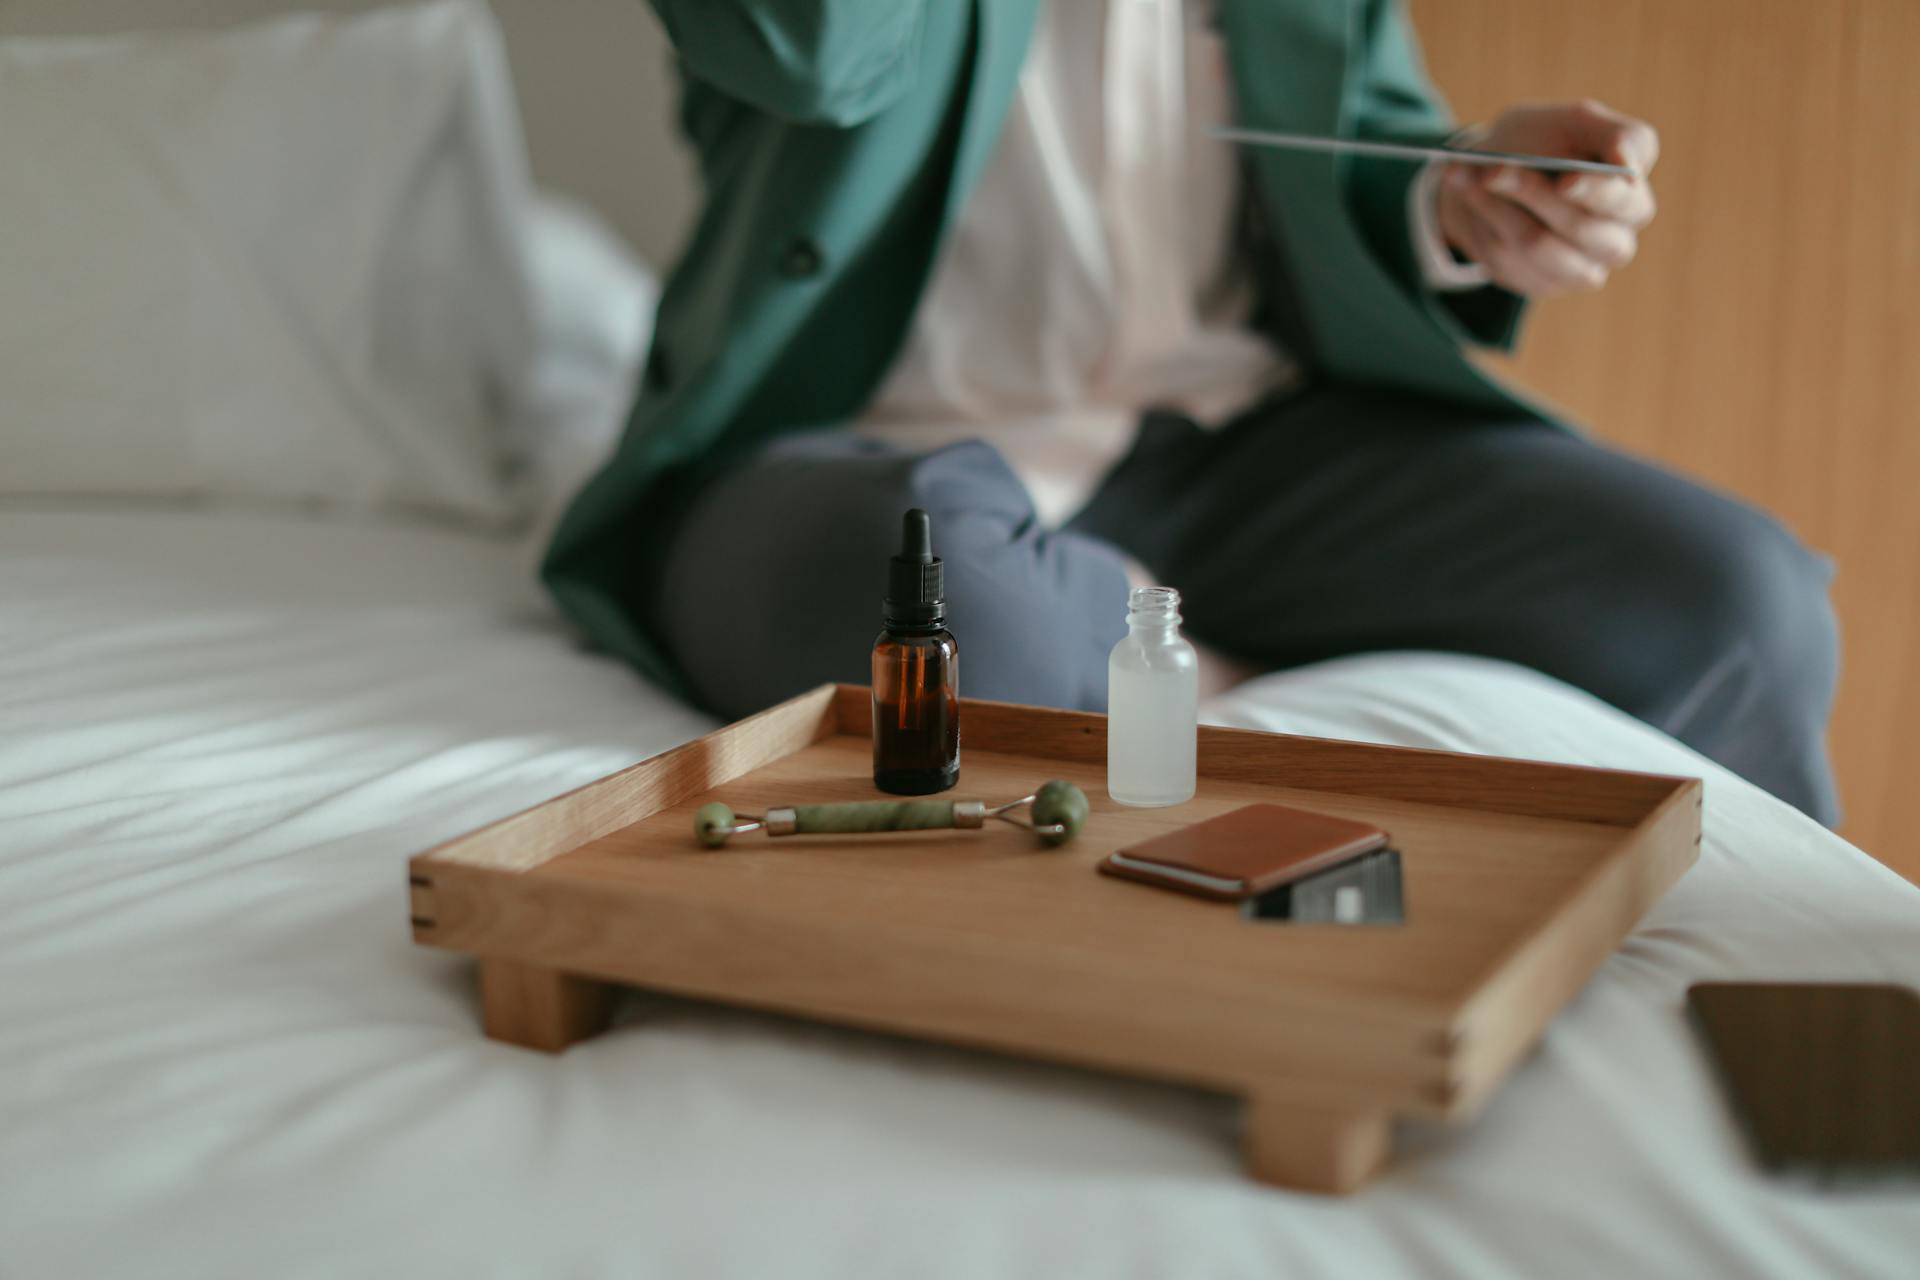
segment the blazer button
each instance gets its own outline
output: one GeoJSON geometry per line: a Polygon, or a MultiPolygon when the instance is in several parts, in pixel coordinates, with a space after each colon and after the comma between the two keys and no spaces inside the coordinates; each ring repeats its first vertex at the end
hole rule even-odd
{"type": "Polygon", "coordinates": [[[820,272],[824,264],[824,256],[819,246],[812,240],[804,237],[796,239],[789,244],[783,254],[779,264],[780,274],[789,279],[801,279],[813,277],[820,272]]]}

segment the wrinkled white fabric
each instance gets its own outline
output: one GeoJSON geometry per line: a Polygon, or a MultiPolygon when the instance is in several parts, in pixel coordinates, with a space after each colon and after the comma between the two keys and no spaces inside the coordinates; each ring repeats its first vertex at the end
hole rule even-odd
{"type": "Polygon", "coordinates": [[[1231,123],[1231,87],[1222,36],[1212,27],[1212,5],[1171,0],[1051,0],[1041,6],[1026,62],[995,149],[942,252],[901,354],[856,429],[923,450],[976,436],[992,442],[1023,480],[1044,522],[1055,525],[1078,509],[1131,444],[1141,408],[1163,404],[1214,422],[1293,377],[1292,363],[1244,324],[1252,306],[1250,283],[1234,262],[1238,158],[1232,145],[1204,137],[1205,126],[1231,123]]]}
{"type": "Polygon", "coordinates": [[[1486,661],[1428,655],[1362,657],[1262,679],[1209,707],[1216,718],[1266,728],[1707,776],[1702,860],[1632,933],[1471,1128],[1414,1134],[1397,1167],[1345,1201],[1282,1193],[1242,1178],[1230,1102],[1190,1091],[647,997],[614,1032],[554,1059],[482,1039],[468,961],[411,945],[404,871],[409,854],[690,737],[708,726],[609,660],[581,653],[517,568],[513,545],[441,531],[215,515],[0,512],[0,1275],[62,1278],[453,1277],[951,1278],[1504,1277],[1909,1276],[1920,1253],[1920,1199],[1910,1189],[1824,1194],[1765,1179],[1749,1164],[1680,1007],[1686,983],[1715,976],[1920,981],[1920,892],[1783,805],[1645,727],[1545,678],[1486,661]]]}

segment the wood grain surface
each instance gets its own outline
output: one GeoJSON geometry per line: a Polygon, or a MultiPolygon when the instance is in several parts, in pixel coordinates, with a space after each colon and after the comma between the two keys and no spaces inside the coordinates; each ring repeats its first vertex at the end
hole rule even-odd
{"type": "Polygon", "coordinates": [[[1391,1115],[1462,1119],[1477,1111],[1553,1016],[1696,855],[1699,782],[1223,729],[1203,729],[1198,795],[1177,808],[1126,809],[1105,796],[1103,716],[963,701],[962,784],[954,796],[1004,802],[1061,777],[1085,789],[1092,811],[1081,837],[1054,851],[1020,828],[776,839],[748,832],[716,851],[694,841],[693,813],[712,799],[748,814],[799,802],[873,799],[866,689],[829,686],[413,859],[409,885],[416,941],[482,956],[485,1028],[499,1039],[554,1051],[595,1030],[606,1009],[598,983],[625,983],[852,1025],[1218,1088],[1249,1098],[1247,1157],[1254,1173],[1327,1190],[1348,1190],[1378,1164],[1391,1115]],[[1278,926],[1244,921],[1236,907],[1096,875],[1095,863],[1111,851],[1256,801],[1276,801],[1381,825],[1401,852],[1409,914],[1401,927],[1278,926]]]}
{"type": "Polygon", "coordinates": [[[1920,879],[1920,853],[1902,800],[1920,750],[1920,504],[1910,491],[1920,476],[1920,81],[1920,2],[1894,0],[1411,0],[1431,69],[1463,120],[1483,120],[1516,100],[1594,96],[1656,123],[1664,141],[1655,184],[1662,208],[1637,261],[1599,294],[1537,307],[1519,359],[1495,365],[1616,444],[1660,460],[1765,507],[1838,563],[1834,592],[1845,636],[1842,684],[1832,737],[1850,838],[1911,878],[1920,879]]]}
{"type": "Polygon", "coordinates": [[[607,985],[507,959],[483,958],[479,966],[483,1028],[490,1038],[555,1054],[606,1029],[612,1008],[613,992],[607,985]]]}
{"type": "MultiPolygon", "coordinates": [[[[527,870],[580,844],[625,826],[635,813],[651,812],[719,785],[788,754],[832,731],[836,724],[833,687],[823,687],[635,765],[439,847],[424,856],[505,870],[527,870]]],[[[415,918],[432,916],[430,892],[430,876],[415,874],[415,918]]]]}
{"type": "Polygon", "coordinates": [[[1245,1165],[1251,1175],[1264,1182],[1342,1195],[1358,1188],[1387,1162],[1392,1148],[1391,1116],[1382,1110],[1342,1110],[1298,1105],[1269,1096],[1256,1095],[1248,1100],[1243,1119],[1245,1165]]]}

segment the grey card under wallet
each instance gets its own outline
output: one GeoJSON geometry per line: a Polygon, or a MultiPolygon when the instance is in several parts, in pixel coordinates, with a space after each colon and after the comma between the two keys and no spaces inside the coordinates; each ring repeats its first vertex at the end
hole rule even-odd
{"type": "Polygon", "coordinates": [[[1405,923],[1405,908],[1401,860],[1399,851],[1389,848],[1366,854],[1319,873],[1246,900],[1242,908],[1244,917],[1251,922],[1269,924],[1389,925],[1405,923]]]}

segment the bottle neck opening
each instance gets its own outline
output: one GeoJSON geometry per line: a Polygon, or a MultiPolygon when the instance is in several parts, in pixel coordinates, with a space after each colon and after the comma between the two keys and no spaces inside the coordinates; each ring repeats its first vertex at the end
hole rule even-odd
{"type": "Polygon", "coordinates": [[[1130,630],[1143,633],[1171,632],[1177,628],[1182,620],[1178,608],[1180,597],[1178,591],[1171,588],[1154,586],[1134,588],[1130,593],[1127,620],[1130,630]]]}

